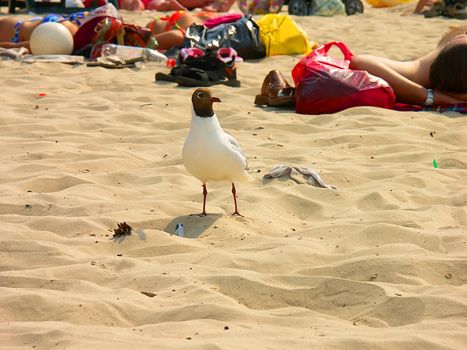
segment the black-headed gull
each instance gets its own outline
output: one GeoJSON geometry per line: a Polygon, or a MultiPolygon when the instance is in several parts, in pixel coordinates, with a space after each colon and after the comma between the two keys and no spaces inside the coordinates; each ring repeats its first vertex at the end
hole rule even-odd
{"type": "Polygon", "coordinates": [[[219,182],[220,181],[228,181],[232,183],[232,191],[235,208],[233,215],[241,215],[238,211],[235,186],[233,182],[249,180],[250,177],[247,172],[247,160],[234,137],[223,130],[213,109],[213,102],[221,102],[219,98],[213,97],[211,91],[206,88],[197,88],[192,95],[192,103],[193,105],[191,127],[183,148],[182,156],[185,167],[189,173],[201,181],[203,189],[203,210],[202,215],[206,215],[207,181],[219,182]]]}

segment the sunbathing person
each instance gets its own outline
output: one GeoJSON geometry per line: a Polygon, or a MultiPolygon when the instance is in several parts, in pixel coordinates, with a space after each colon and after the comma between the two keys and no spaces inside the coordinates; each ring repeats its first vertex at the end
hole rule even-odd
{"type": "Polygon", "coordinates": [[[178,0],[180,4],[181,4],[188,9],[191,10],[195,8],[200,8],[204,11],[217,12],[228,12],[232,6],[235,0],[178,0]]]}
{"type": "MultiPolygon", "coordinates": [[[[148,9],[147,6],[150,1],[151,0],[118,0],[118,8],[122,10],[135,11],[143,11],[146,9],[148,9]]],[[[93,1],[94,0],[83,0],[83,4],[85,8],[91,7],[94,6],[93,1]]],[[[104,0],[98,0],[97,2],[97,6],[102,7],[100,6],[105,6],[107,2],[104,0]]],[[[166,2],[176,2],[176,0],[169,0],[166,2]]],[[[165,10],[161,10],[159,11],[163,11],[165,10]]]]}
{"type": "Polygon", "coordinates": [[[119,0],[119,8],[122,9],[132,11],[142,11],[146,10],[163,11],[161,12],[168,11],[185,10],[187,9],[176,0],[119,0]]]}
{"type": "Polygon", "coordinates": [[[182,45],[185,35],[186,29],[195,23],[203,23],[205,20],[213,17],[213,15],[205,12],[191,13],[188,11],[176,11],[170,15],[159,17],[149,22],[145,27],[149,29],[154,33],[158,44],[157,48],[163,50],[182,45]]]}
{"type": "Polygon", "coordinates": [[[66,17],[59,15],[55,15],[51,14],[44,17],[32,18],[34,19],[19,20],[14,17],[9,17],[0,19],[0,47],[5,48],[17,48],[26,47],[30,52],[29,40],[32,33],[36,27],[43,23],[52,22],[58,22],[65,26],[70,32],[74,36],[79,26],[79,19],[83,17],[75,16],[66,17]]]}
{"type": "MultiPolygon", "coordinates": [[[[235,0],[119,0],[119,8],[121,9],[133,11],[143,10],[168,11],[191,10],[196,8],[200,8],[204,11],[217,12],[228,12],[235,0]]],[[[90,3],[92,0],[85,0],[90,3]]]]}
{"type": "Polygon", "coordinates": [[[364,70],[387,81],[394,91],[398,102],[417,105],[443,105],[461,103],[467,103],[467,26],[462,26],[445,34],[435,49],[422,57],[411,61],[397,61],[371,55],[355,55],[350,64],[350,69],[364,70]]]}
{"type": "Polygon", "coordinates": [[[146,0],[145,6],[147,10],[152,10],[164,12],[171,11],[179,11],[186,10],[188,9],[181,4],[181,3],[176,0],[146,0]]]}

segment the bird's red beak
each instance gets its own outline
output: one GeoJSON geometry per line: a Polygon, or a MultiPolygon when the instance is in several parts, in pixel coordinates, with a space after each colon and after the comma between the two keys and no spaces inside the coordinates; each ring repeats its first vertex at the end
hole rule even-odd
{"type": "Polygon", "coordinates": [[[221,102],[221,100],[220,99],[216,97],[212,97],[211,100],[212,103],[217,102],[221,102]]]}

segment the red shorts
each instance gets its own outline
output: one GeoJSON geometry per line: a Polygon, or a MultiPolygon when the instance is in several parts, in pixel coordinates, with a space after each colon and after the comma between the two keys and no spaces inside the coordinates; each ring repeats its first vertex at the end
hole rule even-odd
{"type": "MultiPolygon", "coordinates": [[[[84,7],[89,7],[93,6],[93,0],[83,0],[84,7]]],[[[97,2],[96,4],[98,7],[106,5],[107,2],[104,0],[97,0],[97,2]]],[[[119,2],[119,7],[120,5],[120,0],[119,2]]]]}

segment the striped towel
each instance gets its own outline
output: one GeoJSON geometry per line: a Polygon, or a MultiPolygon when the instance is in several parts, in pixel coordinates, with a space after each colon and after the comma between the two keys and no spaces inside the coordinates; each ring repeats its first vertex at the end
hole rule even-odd
{"type": "Polygon", "coordinates": [[[467,103],[462,103],[450,105],[432,106],[420,106],[397,103],[394,109],[400,111],[428,111],[441,113],[448,112],[455,112],[463,114],[467,114],[467,103]]]}

